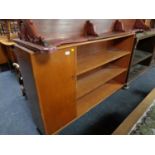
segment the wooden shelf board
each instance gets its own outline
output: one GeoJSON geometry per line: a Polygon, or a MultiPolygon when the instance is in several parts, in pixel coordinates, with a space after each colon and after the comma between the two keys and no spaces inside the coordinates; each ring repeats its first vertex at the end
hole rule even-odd
{"type": "Polygon", "coordinates": [[[110,65],[103,68],[102,68],[89,74],[84,77],[80,78],[77,82],[77,98],[79,98],[85,95],[91,91],[95,89],[100,86],[109,81],[115,77],[119,75],[128,69],[124,68],[121,68],[116,66],[112,66],[110,65]]]}
{"type": "Polygon", "coordinates": [[[76,45],[76,47],[84,45],[88,45],[94,43],[102,42],[104,41],[108,41],[116,39],[120,39],[121,38],[133,36],[134,33],[132,32],[110,32],[107,36],[107,33],[105,37],[105,34],[103,34],[99,37],[88,38],[90,39],[87,41],[77,43],[73,43],[62,45],[58,47],[57,48],[57,49],[61,49],[75,47],[76,45]]]}
{"type": "Polygon", "coordinates": [[[77,62],[77,75],[79,75],[91,70],[108,63],[118,59],[126,55],[130,54],[130,52],[129,51],[115,50],[111,50],[107,51],[104,51],[98,52],[91,54],[93,53],[88,53],[87,55],[82,57],[82,56],[80,57],[79,55],[77,62]]]}
{"type": "Polygon", "coordinates": [[[138,64],[139,65],[135,65],[135,66],[131,68],[129,76],[129,81],[131,81],[135,79],[136,78],[145,71],[148,67],[149,66],[146,66],[138,64]]]}
{"type": "Polygon", "coordinates": [[[123,84],[115,83],[107,83],[103,85],[91,92],[85,96],[77,100],[77,116],[81,116],[83,114],[87,112],[92,108],[104,100],[118,90],[123,87],[123,84]]]}
{"type": "Polygon", "coordinates": [[[152,56],[152,53],[149,52],[136,49],[134,52],[134,56],[133,60],[132,65],[134,65],[152,56]]]}

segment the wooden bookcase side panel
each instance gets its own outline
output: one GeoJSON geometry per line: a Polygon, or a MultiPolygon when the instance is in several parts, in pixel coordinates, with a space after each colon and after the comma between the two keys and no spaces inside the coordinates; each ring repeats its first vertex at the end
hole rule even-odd
{"type": "Polygon", "coordinates": [[[56,51],[53,53],[38,54],[34,54],[32,57],[32,61],[33,69],[37,87],[39,99],[42,106],[42,109],[46,126],[46,134],[50,134],[54,132],[72,120],[76,117],[76,78],[75,74],[76,66],[75,67],[76,63],[75,57],[76,53],[76,48],[74,47],[72,48],[56,51]]]}
{"type": "Polygon", "coordinates": [[[31,113],[34,121],[42,133],[45,133],[45,124],[43,120],[44,120],[43,114],[39,100],[38,95],[37,89],[36,87],[35,78],[33,73],[31,57],[31,52],[27,49],[18,45],[15,45],[15,54],[17,57],[18,62],[20,66],[20,70],[23,78],[24,83],[24,87],[26,91],[26,94],[28,98],[28,104],[30,108],[31,113]]]}

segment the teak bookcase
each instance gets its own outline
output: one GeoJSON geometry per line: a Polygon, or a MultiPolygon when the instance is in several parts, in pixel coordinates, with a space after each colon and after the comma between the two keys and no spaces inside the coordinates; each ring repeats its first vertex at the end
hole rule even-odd
{"type": "Polygon", "coordinates": [[[78,118],[84,114],[118,90],[123,87],[126,82],[134,40],[134,33],[119,33],[108,38],[89,41],[73,44],[69,44],[58,47],[56,51],[44,53],[34,52],[34,51],[24,47],[25,45],[17,44],[15,49],[21,69],[28,98],[33,117],[40,131],[46,134],[51,134],[59,130],[70,122],[78,118]]]}
{"type": "Polygon", "coordinates": [[[128,78],[128,84],[133,80],[136,78],[150,67],[152,60],[154,56],[155,38],[155,31],[153,28],[152,30],[146,31],[139,33],[136,34],[135,45],[134,52],[133,50],[133,55],[131,63],[131,65],[128,78]]]}

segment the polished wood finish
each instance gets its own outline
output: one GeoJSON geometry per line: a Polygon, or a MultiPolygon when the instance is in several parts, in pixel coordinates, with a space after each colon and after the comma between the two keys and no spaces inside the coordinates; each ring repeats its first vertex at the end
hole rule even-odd
{"type": "Polygon", "coordinates": [[[130,53],[131,52],[120,50],[121,51],[117,50],[110,50],[112,51],[108,50],[110,51],[101,51],[93,53],[83,52],[81,56],[78,55],[78,60],[79,58],[77,66],[77,75],[79,75],[96,68],[100,66],[108,63],[124,56],[130,53]]]}
{"type": "Polygon", "coordinates": [[[113,133],[113,135],[125,135],[129,134],[130,131],[134,125],[140,118],[150,105],[151,105],[155,98],[155,89],[153,89],[147,96],[129,115],[116,129],[113,133]]]}
{"type": "Polygon", "coordinates": [[[76,84],[75,77],[75,60],[76,48],[72,48],[73,52],[71,51],[70,55],[66,55],[65,52],[71,49],[64,49],[51,54],[50,53],[44,54],[36,54],[32,51],[26,49],[16,44],[16,48],[18,60],[21,67],[21,70],[27,95],[31,103],[31,110],[35,113],[40,109],[40,111],[36,114],[41,113],[45,133],[41,124],[42,123],[38,123],[39,117],[35,115],[35,121],[42,133],[51,134],[64,125],[69,121],[70,121],[76,116],[75,93],[75,88],[76,84]],[[30,72],[27,68],[31,68],[30,72]],[[35,80],[36,81],[32,81],[32,79],[35,80]],[[25,54],[26,52],[26,56],[24,56],[25,54]],[[40,105],[34,105],[39,104],[40,105]],[[34,89],[33,87],[34,84],[34,89]]]}
{"type": "Polygon", "coordinates": [[[32,55],[32,62],[35,80],[35,81],[37,85],[37,89],[39,96],[41,109],[44,116],[45,126],[46,133],[51,133],[55,131],[59,128],[61,127],[71,120],[76,117],[76,106],[75,89],[76,85],[75,72],[75,61],[76,49],[77,48],[73,47],[74,50],[72,51],[69,49],[64,49],[56,52],[52,54],[43,54],[32,55]],[[70,51],[70,55],[66,55],[65,51],[70,51]]]}
{"type": "Polygon", "coordinates": [[[86,75],[78,80],[77,81],[77,98],[79,98],[83,96],[96,88],[110,80],[117,76],[123,72],[126,71],[126,68],[122,68],[114,66],[105,66],[104,68],[98,69],[93,72],[90,73],[86,75]]]}
{"type": "MultiPolygon", "coordinates": [[[[37,127],[42,130],[43,133],[48,134],[52,134],[70,122],[76,119],[118,90],[123,87],[126,81],[130,60],[132,53],[132,48],[134,41],[134,34],[131,32],[110,32],[103,36],[89,38],[85,41],[67,44],[61,46],[57,46],[54,50],[49,46],[46,47],[21,40],[15,40],[18,44],[16,48],[20,54],[27,53],[31,60],[26,62],[32,69],[30,77],[27,77],[25,68],[23,63],[20,64],[24,73],[23,76],[24,81],[30,81],[26,79],[32,77],[35,89],[27,88],[29,92],[28,97],[31,96],[35,101],[41,115],[38,119],[41,119],[44,129],[43,131],[38,122],[37,127]]],[[[70,30],[71,33],[67,32],[69,37],[78,33],[74,32],[70,30]]],[[[41,32],[46,35],[57,38],[56,31],[54,37],[50,34],[45,34],[48,32],[41,32]]],[[[62,25],[60,25],[60,34],[61,35],[62,25]]],[[[32,112],[36,110],[31,107],[32,112]]],[[[54,34],[53,29],[49,30],[54,34]]],[[[66,34],[68,27],[64,31],[66,34]]],[[[51,21],[47,21],[48,25],[51,21]]],[[[32,106],[35,103],[31,102],[32,106]]],[[[21,57],[17,59],[23,59],[21,57]]],[[[27,82],[27,85],[31,82],[27,82]]],[[[44,25],[41,29],[43,30],[44,25]]]]}

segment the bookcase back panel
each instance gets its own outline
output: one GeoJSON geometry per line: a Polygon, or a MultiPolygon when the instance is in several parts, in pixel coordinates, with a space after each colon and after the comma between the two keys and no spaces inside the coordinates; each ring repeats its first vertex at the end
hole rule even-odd
{"type": "Polygon", "coordinates": [[[113,42],[113,46],[116,48],[130,51],[131,52],[133,47],[134,39],[134,37],[132,36],[128,36],[130,37],[126,37],[118,39],[113,42]]]}

